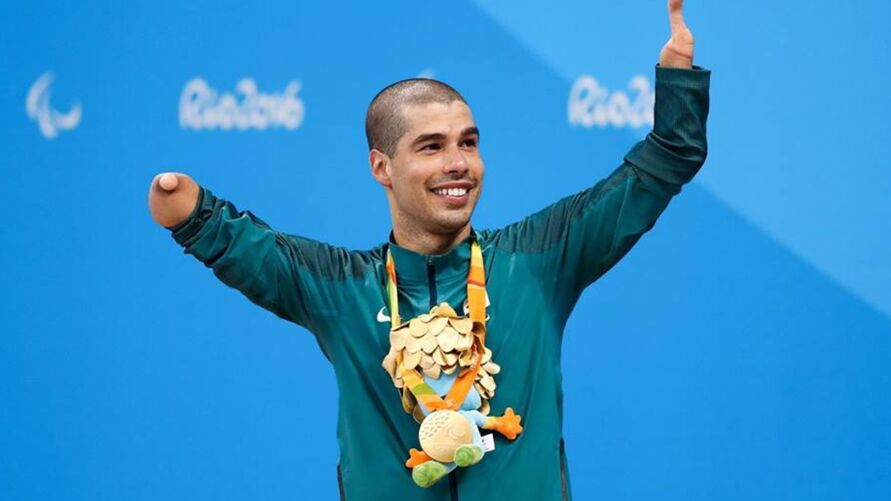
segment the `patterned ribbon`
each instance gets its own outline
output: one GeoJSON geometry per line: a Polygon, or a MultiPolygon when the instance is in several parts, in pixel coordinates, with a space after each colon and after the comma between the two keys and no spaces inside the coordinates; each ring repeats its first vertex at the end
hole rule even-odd
{"type": "MultiPolygon", "coordinates": [[[[477,360],[474,366],[465,370],[458,377],[444,400],[425,382],[423,376],[415,369],[404,369],[402,375],[404,381],[419,402],[431,411],[447,409],[458,410],[469,392],[479,370],[485,349],[486,296],[484,267],[481,248],[474,239],[471,248],[471,259],[467,282],[467,294],[471,320],[476,324],[474,331],[482,333],[475,337],[474,345],[477,351],[477,360]]],[[[391,330],[403,324],[399,314],[397,279],[394,260],[388,246],[386,267],[387,273],[387,289],[391,320],[391,330]]]]}

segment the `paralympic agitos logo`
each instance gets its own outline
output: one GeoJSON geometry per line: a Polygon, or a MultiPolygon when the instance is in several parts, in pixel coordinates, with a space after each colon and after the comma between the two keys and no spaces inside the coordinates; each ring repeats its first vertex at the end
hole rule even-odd
{"type": "Polygon", "coordinates": [[[31,86],[26,97],[26,112],[29,117],[36,122],[42,135],[47,139],[54,139],[60,131],[72,130],[79,124],[82,116],[82,106],[76,101],[65,114],[53,108],[50,102],[51,94],[51,87],[54,77],[53,72],[48,72],[41,75],[31,86]]]}

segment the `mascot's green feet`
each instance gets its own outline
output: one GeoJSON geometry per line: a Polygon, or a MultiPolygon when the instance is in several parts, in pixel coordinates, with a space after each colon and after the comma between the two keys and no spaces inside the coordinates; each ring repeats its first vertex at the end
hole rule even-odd
{"type": "MultiPolygon", "coordinates": [[[[430,487],[449,473],[449,469],[442,463],[432,460],[427,460],[412,467],[412,478],[417,485],[424,488],[430,487]]],[[[484,451],[480,446],[473,444],[467,444],[459,447],[455,450],[454,459],[455,466],[464,467],[468,467],[476,464],[484,457],[484,451]]]]}
{"type": "Polygon", "coordinates": [[[412,471],[412,477],[414,481],[418,486],[426,488],[434,484],[448,473],[446,466],[436,461],[431,460],[414,467],[412,471]]]}
{"type": "Polygon", "coordinates": [[[455,452],[454,459],[455,464],[460,467],[469,467],[479,462],[483,458],[484,453],[482,448],[473,444],[469,444],[467,445],[463,445],[457,448],[455,452]]]}

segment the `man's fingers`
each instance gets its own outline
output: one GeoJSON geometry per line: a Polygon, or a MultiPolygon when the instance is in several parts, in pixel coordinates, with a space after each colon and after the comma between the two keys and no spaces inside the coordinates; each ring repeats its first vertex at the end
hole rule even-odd
{"type": "Polygon", "coordinates": [[[683,7],[683,0],[669,0],[668,4],[670,25],[672,35],[685,29],[686,27],[683,17],[682,9],[683,7]]]}
{"type": "Polygon", "coordinates": [[[165,173],[160,175],[158,181],[158,185],[164,190],[169,192],[175,190],[178,185],[178,179],[176,175],[172,173],[165,173]]]}

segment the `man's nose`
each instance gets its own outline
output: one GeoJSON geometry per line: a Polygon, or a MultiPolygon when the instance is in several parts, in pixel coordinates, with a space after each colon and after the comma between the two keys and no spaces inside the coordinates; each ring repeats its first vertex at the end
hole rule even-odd
{"type": "Polygon", "coordinates": [[[468,164],[467,159],[462,151],[457,146],[453,149],[451,149],[450,153],[446,158],[446,162],[444,169],[446,173],[454,173],[463,174],[468,171],[468,164]]]}

